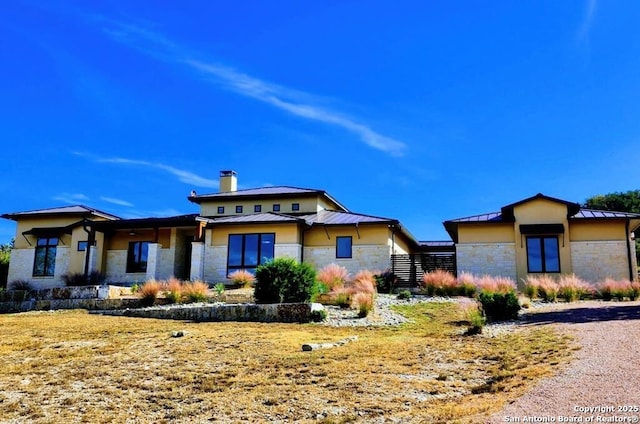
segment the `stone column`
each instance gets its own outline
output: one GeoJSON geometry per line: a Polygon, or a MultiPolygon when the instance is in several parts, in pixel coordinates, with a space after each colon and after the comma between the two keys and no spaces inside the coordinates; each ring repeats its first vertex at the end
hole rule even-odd
{"type": "Polygon", "coordinates": [[[154,279],[157,278],[160,258],[160,252],[162,245],[158,243],[149,243],[148,248],[147,266],[146,273],[146,280],[154,279]]]}
{"type": "Polygon", "coordinates": [[[192,242],[191,266],[190,277],[190,281],[202,280],[204,276],[204,266],[205,246],[204,242],[192,242]]]}

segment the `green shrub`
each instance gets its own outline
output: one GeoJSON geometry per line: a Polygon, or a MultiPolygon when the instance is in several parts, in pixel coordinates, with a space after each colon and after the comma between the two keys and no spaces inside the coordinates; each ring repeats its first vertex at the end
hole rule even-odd
{"type": "Polygon", "coordinates": [[[501,292],[481,291],[478,297],[478,299],[482,305],[486,317],[491,321],[497,321],[513,319],[517,319],[520,306],[515,291],[501,292]]]}
{"type": "Polygon", "coordinates": [[[380,273],[376,273],[374,276],[376,284],[377,290],[380,293],[391,293],[395,287],[397,282],[397,278],[391,270],[388,269],[380,273]]]}
{"type": "Polygon", "coordinates": [[[214,287],[214,289],[217,295],[222,295],[225,291],[225,285],[222,283],[217,283],[214,287]]]}
{"type": "Polygon", "coordinates": [[[408,290],[403,290],[398,293],[397,298],[399,300],[407,300],[412,298],[412,293],[408,290]]]}
{"type": "Polygon", "coordinates": [[[472,302],[465,303],[461,305],[461,306],[465,315],[466,320],[469,326],[466,332],[467,335],[473,335],[482,333],[483,328],[486,323],[486,318],[483,313],[481,305],[474,301],[472,302]]]}
{"type": "Polygon", "coordinates": [[[327,312],[324,308],[319,310],[313,310],[311,313],[310,318],[312,322],[322,322],[326,320],[327,318],[327,312]]]}
{"type": "Polygon", "coordinates": [[[254,296],[257,303],[285,303],[306,302],[310,301],[316,289],[316,275],[315,271],[309,264],[303,263],[298,263],[295,259],[289,258],[278,258],[259,266],[256,271],[256,280],[254,296]]]}

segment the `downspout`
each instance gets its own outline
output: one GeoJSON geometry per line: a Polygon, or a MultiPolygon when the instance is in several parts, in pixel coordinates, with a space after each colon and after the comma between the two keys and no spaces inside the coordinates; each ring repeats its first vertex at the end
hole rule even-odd
{"type": "Polygon", "coordinates": [[[86,233],[87,231],[88,237],[87,244],[85,254],[84,273],[84,279],[86,284],[90,283],[89,282],[89,274],[90,260],[91,250],[93,246],[95,238],[95,231],[90,227],[89,220],[85,219],[83,223],[83,228],[86,233]]]}
{"type": "Polygon", "coordinates": [[[395,252],[395,226],[391,225],[393,226],[390,226],[392,234],[391,239],[392,237],[392,242],[391,261],[391,270],[393,275],[395,275],[395,256],[394,258],[395,252]]]}
{"type": "Polygon", "coordinates": [[[627,249],[628,262],[629,276],[629,281],[635,281],[635,279],[633,273],[633,265],[631,261],[636,259],[635,258],[635,254],[633,258],[632,256],[630,238],[630,229],[629,227],[630,223],[628,219],[625,224],[625,229],[627,249]]]}

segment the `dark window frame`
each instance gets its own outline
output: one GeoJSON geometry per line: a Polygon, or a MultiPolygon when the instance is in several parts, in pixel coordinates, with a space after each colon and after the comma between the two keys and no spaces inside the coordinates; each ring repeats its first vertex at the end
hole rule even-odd
{"type": "Polygon", "coordinates": [[[292,203],[292,211],[299,211],[300,209],[300,204],[298,203],[292,203]]]}
{"type": "Polygon", "coordinates": [[[127,251],[126,273],[142,273],[146,272],[148,263],[148,247],[151,242],[149,241],[130,241],[127,251]],[[145,245],[146,247],[146,258],[143,260],[145,245]]]}
{"type": "Polygon", "coordinates": [[[336,258],[339,259],[351,259],[353,256],[353,237],[351,236],[337,236],[336,239],[336,258]],[[347,239],[349,244],[348,247],[349,252],[348,255],[342,254],[341,255],[341,251],[344,247],[341,249],[340,245],[342,240],[343,241],[347,241],[347,239]]]}
{"type": "Polygon", "coordinates": [[[241,205],[237,205],[235,208],[235,212],[238,213],[243,213],[243,206],[241,205]]]}
{"type": "Polygon", "coordinates": [[[259,213],[263,210],[262,209],[261,205],[254,205],[254,211],[255,213],[259,213]]]}
{"type": "Polygon", "coordinates": [[[227,248],[227,275],[237,270],[241,270],[254,271],[257,266],[261,265],[267,261],[272,260],[275,256],[275,241],[276,237],[275,233],[244,233],[242,234],[229,234],[227,248]],[[258,236],[257,245],[257,265],[248,263],[247,256],[247,242],[246,244],[247,237],[258,236]],[[240,265],[230,265],[232,237],[242,237],[241,246],[240,265]],[[273,245],[272,250],[273,248],[272,256],[263,261],[263,245],[265,236],[271,236],[273,245]]]}
{"type": "Polygon", "coordinates": [[[219,214],[220,215],[225,213],[225,207],[223,206],[218,206],[217,209],[217,214],[219,214]]]}
{"type": "Polygon", "coordinates": [[[280,212],[281,208],[280,204],[273,204],[272,211],[275,212],[280,212]]]}
{"type": "Polygon", "coordinates": [[[560,273],[562,268],[561,265],[561,260],[559,237],[556,235],[538,235],[534,236],[526,236],[526,243],[527,265],[527,273],[532,274],[560,273]],[[541,270],[531,270],[531,259],[529,243],[531,241],[537,241],[540,254],[540,264],[541,270]],[[545,240],[555,240],[555,254],[557,251],[557,256],[553,257],[549,256],[552,254],[546,251],[545,240]],[[557,261],[557,268],[550,269],[546,262],[552,262],[557,261]]]}
{"type": "Polygon", "coordinates": [[[32,277],[53,277],[55,274],[55,266],[57,250],[57,246],[59,241],[59,237],[39,237],[36,244],[33,268],[32,277]],[[40,256],[43,260],[42,267],[38,266],[40,256]],[[50,256],[53,256],[53,263],[50,263],[50,256]],[[39,252],[44,252],[44,254],[39,254],[39,252]],[[43,244],[40,243],[44,240],[43,244]]]}

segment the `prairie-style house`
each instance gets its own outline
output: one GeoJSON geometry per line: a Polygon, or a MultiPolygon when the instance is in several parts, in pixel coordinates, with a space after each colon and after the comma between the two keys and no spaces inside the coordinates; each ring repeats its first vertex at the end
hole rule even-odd
{"type": "Polygon", "coordinates": [[[554,275],[574,273],[587,281],[596,282],[607,278],[635,280],[637,276],[634,233],[640,226],[640,215],[636,214],[585,209],[578,204],[539,194],[502,207],[500,211],[445,221],[444,226],[455,243],[457,271],[511,277],[521,286],[526,275],[544,273],[554,275]]]}
{"type": "Polygon", "coordinates": [[[283,186],[264,187],[239,190],[236,171],[220,171],[220,192],[200,195],[194,192],[186,199],[200,207],[199,213],[178,216],[125,219],[85,206],[70,206],[5,214],[1,217],[17,221],[15,247],[12,251],[8,281],[25,280],[39,288],[62,286],[64,274],[100,272],[110,283],[127,283],[174,277],[187,280],[203,280],[210,283],[225,282],[231,272],[242,269],[253,271],[261,264],[276,257],[289,257],[312,264],[317,270],[330,263],[340,264],[353,273],[364,269],[381,271],[391,268],[404,284],[415,284],[425,271],[445,266],[453,271],[511,277],[520,283],[528,274],[545,273],[554,275],[574,273],[586,280],[594,282],[608,278],[637,280],[634,231],[640,228],[640,214],[589,210],[577,204],[540,194],[503,207],[500,211],[446,221],[444,226],[453,241],[418,242],[398,220],[353,212],[323,190],[283,186]]]}
{"type": "Polygon", "coordinates": [[[419,248],[419,244],[398,220],[351,212],[341,203],[323,190],[281,186],[237,190],[237,173],[223,170],[220,174],[220,192],[200,195],[193,192],[187,199],[201,208],[199,214],[157,218],[125,219],[84,206],[72,206],[5,214],[1,217],[17,221],[16,243],[12,253],[8,281],[27,280],[37,287],[44,288],[62,285],[63,274],[101,272],[109,282],[136,282],[152,278],[163,279],[172,276],[184,279],[224,282],[231,272],[241,269],[253,271],[259,265],[273,258],[290,257],[309,263],[318,268],[331,263],[338,263],[354,273],[362,269],[383,270],[389,268],[391,255],[409,253],[419,248]]]}

